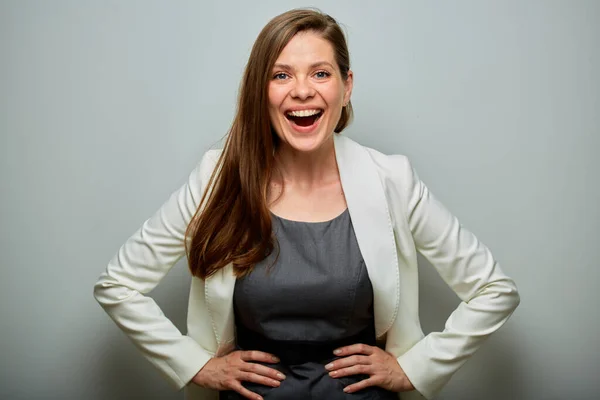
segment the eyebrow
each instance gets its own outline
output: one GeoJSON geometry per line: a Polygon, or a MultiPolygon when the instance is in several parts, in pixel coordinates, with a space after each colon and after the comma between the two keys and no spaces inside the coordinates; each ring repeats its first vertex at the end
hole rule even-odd
{"type": "MultiPolygon", "coordinates": [[[[321,61],[311,64],[309,68],[312,69],[319,67],[325,66],[329,66],[330,68],[334,69],[333,65],[331,63],[324,61],[321,61]]],[[[289,65],[280,63],[276,63],[273,67],[274,68],[286,70],[293,70],[293,68],[289,65]]]]}

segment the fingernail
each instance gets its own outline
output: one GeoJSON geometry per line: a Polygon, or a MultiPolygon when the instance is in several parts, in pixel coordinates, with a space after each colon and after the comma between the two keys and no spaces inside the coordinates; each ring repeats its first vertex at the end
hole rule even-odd
{"type": "Polygon", "coordinates": [[[346,386],[343,390],[344,392],[348,393],[349,390],[346,386]]]}
{"type": "Polygon", "coordinates": [[[336,376],[337,375],[337,371],[333,371],[328,374],[331,376],[336,376]]]}
{"type": "Polygon", "coordinates": [[[342,351],[339,349],[335,349],[333,353],[337,355],[341,354],[342,351]]]}
{"type": "Polygon", "coordinates": [[[274,356],[272,356],[273,361],[278,362],[280,361],[279,358],[278,358],[274,356]]]}
{"type": "Polygon", "coordinates": [[[284,379],[285,377],[285,375],[281,373],[277,373],[277,377],[281,379],[284,379]]]}
{"type": "Polygon", "coordinates": [[[333,367],[333,363],[330,363],[326,365],[325,368],[325,369],[329,369],[328,370],[332,368],[333,367]]]}

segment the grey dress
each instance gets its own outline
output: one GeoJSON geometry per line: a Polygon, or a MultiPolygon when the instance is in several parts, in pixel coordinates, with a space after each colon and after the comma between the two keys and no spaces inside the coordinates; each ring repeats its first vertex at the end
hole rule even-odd
{"type": "MultiPolygon", "coordinates": [[[[284,373],[286,377],[277,388],[247,382],[243,385],[267,400],[320,399],[382,399],[397,400],[397,395],[378,387],[371,387],[352,394],[343,393],[343,387],[367,377],[362,375],[339,378],[331,378],[323,366],[336,358],[332,352],[335,347],[359,342],[374,345],[373,290],[356,239],[348,209],[330,221],[312,223],[286,220],[273,214],[273,229],[278,245],[271,255],[256,266],[250,274],[236,281],[233,298],[237,330],[237,349],[260,350],[274,353],[282,360],[276,364],[265,364],[284,373]]],[[[220,399],[242,399],[240,395],[231,391],[220,392],[220,399]]]]}

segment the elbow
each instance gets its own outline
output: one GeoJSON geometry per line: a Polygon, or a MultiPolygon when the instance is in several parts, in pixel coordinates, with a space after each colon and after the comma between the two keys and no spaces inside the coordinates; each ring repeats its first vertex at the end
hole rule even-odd
{"type": "Polygon", "coordinates": [[[107,288],[105,285],[105,281],[101,276],[99,280],[94,284],[93,289],[93,296],[97,303],[99,303],[102,307],[106,302],[106,292],[107,288]]]}
{"type": "Polygon", "coordinates": [[[511,295],[511,312],[515,312],[514,311],[519,305],[521,301],[520,295],[516,286],[513,281],[513,289],[511,295]]]}
{"type": "Polygon", "coordinates": [[[108,273],[103,273],[93,287],[93,295],[95,300],[105,309],[109,307],[118,306],[121,304],[130,300],[140,292],[132,287],[131,285],[126,285],[121,281],[111,277],[108,273]]]}
{"type": "Polygon", "coordinates": [[[499,298],[502,299],[502,303],[505,310],[509,315],[513,313],[520,303],[520,296],[519,292],[515,283],[512,279],[508,278],[504,280],[504,281],[498,291],[499,298]]]}
{"type": "Polygon", "coordinates": [[[93,296],[97,303],[104,308],[110,305],[115,303],[120,297],[124,297],[122,293],[119,297],[119,287],[118,283],[113,280],[107,273],[103,273],[96,282],[93,287],[93,296]]]}
{"type": "Polygon", "coordinates": [[[496,311],[506,315],[511,315],[520,304],[520,294],[514,281],[508,277],[504,277],[488,284],[483,288],[467,302],[470,302],[479,296],[483,296],[482,299],[487,298],[486,302],[488,307],[490,307],[496,311]]]}

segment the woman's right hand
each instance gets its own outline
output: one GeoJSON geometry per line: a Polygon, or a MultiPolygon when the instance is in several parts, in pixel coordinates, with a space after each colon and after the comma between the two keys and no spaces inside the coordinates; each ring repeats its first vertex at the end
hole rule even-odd
{"type": "Polygon", "coordinates": [[[285,377],[282,373],[274,369],[257,363],[258,362],[271,363],[275,363],[279,361],[274,355],[259,351],[240,351],[238,350],[221,357],[215,357],[209,360],[197,374],[193,377],[192,382],[203,387],[221,391],[226,390],[232,390],[249,399],[261,400],[263,398],[242,386],[243,381],[256,383],[277,388],[285,377]]]}

